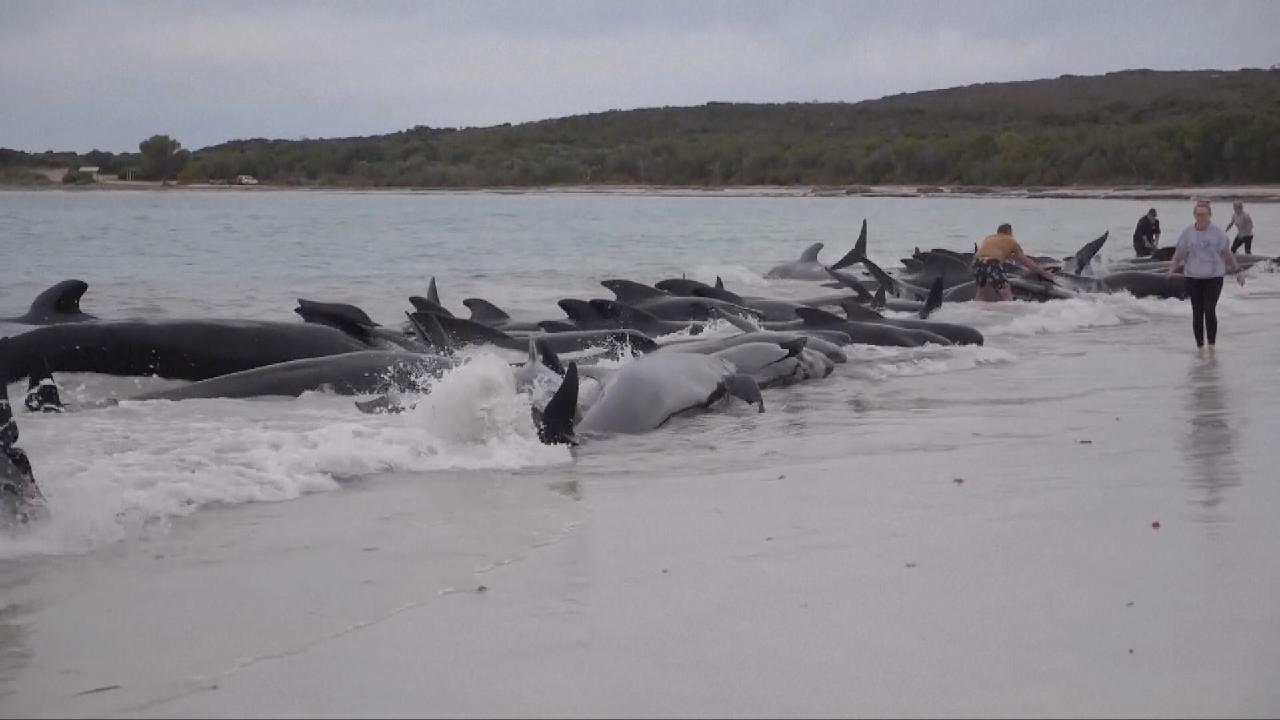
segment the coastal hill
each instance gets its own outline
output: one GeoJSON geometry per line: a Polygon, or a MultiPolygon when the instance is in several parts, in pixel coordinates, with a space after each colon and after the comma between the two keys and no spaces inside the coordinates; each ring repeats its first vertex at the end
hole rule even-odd
{"type": "MultiPolygon", "coordinates": [[[[993,83],[891,96],[866,102],[761,104],[710,102],[700,106],[616,110],[513,125],[457,129],[420,126],[386,135],[324,139],[249,139],[229,142],[193,151],[177,178],[200,183],[251,175],[265,185],[451,187],[589,185],[744,186],[757,185],[950,184],[1003,186],[1272,184],[1280,182],[1280,69],[1260,70],[1171,72],[1140,70],[1009,83],[993,83]]],[[[100,153],[35,155],[0,149],[0,178],[5,166],[94,164],[109,172],[140,165],[141,155],[100,153]]]]}

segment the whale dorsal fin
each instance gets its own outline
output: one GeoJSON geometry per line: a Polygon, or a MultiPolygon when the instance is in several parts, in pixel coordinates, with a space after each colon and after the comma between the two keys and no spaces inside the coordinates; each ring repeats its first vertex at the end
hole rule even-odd
{"type": "Polygon", "coordinates": [[[557,301],[557,304],[569,319],[575,323],[595,321],[601,319],[599,311],[588,302],[574,298],[563,298],[557,301]]]}
{"type": "Polygon", "coordinates": [[[40,294],[33,302],[30,309],[31,313],[42,312],[51,310],[59,313],[68,314],[80,312],[80,299],[87,290],[88,286],[86,282],[75,279],[70,279],[59,282],[40,294]]]}
{"type": "Polygon", "coordinates": [[[462,300],[463,304],[471,311],[471,320],[485,324],[499,324],[510,320],[510,316],[495,305],[486,300],[479,298],[469,298],[462,300]]]}
{"type": "Polygon", "coordinates": [[[577,326],[567,322],[552,320],[544,320],[537,323],[546,333],[569,332],[580,330],[577,326]]]}
{"type": "Polygon", "coordinates": [[[365,344],[372,344],[373,339],[372,329],[378,326],[364,312],[355,306],[338,303],[324,303],[298,299],[299,305],[294,310],[305,322],[327,326],[337,330],[365,344]]]}
{"type": "Polygon", "coordinates": [[[601,282],[601,285],[613,292],[617,300],[627,303],[637,303],[657,298],[671,297],[670,294],[651,286],[624,279],[610,279],[601,282]]]}
{"type": "Polygon", "coordinates": [[[447,317],[453,317],[453,314],[447,309],[428,298],[424,298],[420,296],[410,296],[409,301],[414,307],[416,311],[439,315],[447,317]]]}
{"type": "Polygon", "coordinates": [[[469,320],[430,313],[415,312],[409,315],[411,321],[420,332],[425,331],[424,341],[436,332],[431,323],[433,319],[438,324],[445,337],[453,344],[491,344],[510,349],[522,349],[523,344],[504,332],[469,320]]]}
{"type": "Polygon", "coordinates": [[[819,242],[811,245],[803,251],[799,259],[802,262],[817,262],[818,253],[824,248],[824,243],[819,242]]]}
{"type": "Polygon", "coordinates": [[[443,307],[439,296],[435,278],[433,275],[430,279],[427,294],[427,299],[439,306],[443,307]]]}
{"type": "Polygon", "coordinates": [[[94,316],[81,314],[80,299],[87,290],[88,286],[84,281],[76,279],[68,279],[55,284],[39,294],[33,301],[28,312],[21,320],[39,323],[53,321],[58,315],[82,315],[89,318],[94,316]]]}
{"type": "Polygon", "coordinates": [[[721,300],[736,305],[745,307],[746,303],[744,299],[736,294],[721,288],[713,288],[703,287],[701,288],[695,288],[693,292],[695,297],[710,299],[721,300]]]}
{"type": "Polygon", "coordinates": [[[603,299],[593,299],[587,302],[591,308],[602,318],[617,318],[627,320],[650,322],[656,322],[660,319],[648,311],[618,301],[603,299]]]}
{"type": "Polygon", "coordinates": [[[795,308],[794,312],[803,320],[804,326],[820,328],[843,327],[847,320],[825,310],[806,306],[795,308]]]}
{"type": "Polygon", "coordinates": [[[319,322],[324,325],[322,318],[331,317],[339,321],[370,327],[378,327],[379,323],[372,320],[364,310],[353,304],[320,302],[297,298],[299,307],[294,310],[308,322],[319,322]]]}

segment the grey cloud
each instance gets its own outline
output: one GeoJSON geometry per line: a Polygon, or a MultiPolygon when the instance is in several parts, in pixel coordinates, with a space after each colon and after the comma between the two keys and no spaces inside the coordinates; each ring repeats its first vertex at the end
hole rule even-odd
{"type": "Polygon", "coordinates": [[[26,149],[129,150],[150,133],[167,132],[192,148],[243,137],[321,137],[388,132],[416,125],[462,126],[524,121],[604,110],[723,101],[853,101],[904,92],[982,82],[1097,73],[1136,67],[1163,69],[1265,67],[1275,62],[1273,30],[1280,25],[1280,3],[1268,2],[749,2],[229,2],[213,3],[137,2],[7,2],[0,5],[0,145],[26,149]]]}

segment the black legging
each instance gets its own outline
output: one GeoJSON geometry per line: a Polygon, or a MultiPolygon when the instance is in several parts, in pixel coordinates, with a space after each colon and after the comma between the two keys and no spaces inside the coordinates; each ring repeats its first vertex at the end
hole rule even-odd
{"type": "Polygon", "coordinates": [[[1201,278],[1185,277],[1185,284],[1188,296],[1192,304],[1193,318],[1193,330],[1197,346],[1203,347],[1206,329],[1209,345],[1215,345],[1217,328],[1216,306],[1223,288],[1223,276],[1213,278],[1201,278]]]}
{"type": "Polygon", "coordinates": [[[1240,235],[1238,234],[1231,248],[1231,252],[1235,253],[1239,247],[1244,246],[1246,254],[1252,254],[1251,248],[1253,239],[1253,235],[1240,235]]]}

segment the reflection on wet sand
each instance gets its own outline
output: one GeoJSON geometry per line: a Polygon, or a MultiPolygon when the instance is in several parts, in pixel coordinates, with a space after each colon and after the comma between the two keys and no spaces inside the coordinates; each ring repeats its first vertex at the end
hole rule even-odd
{"type": "Polygon", "coordinates": [[[16,590],[30,582],[34,573],[22,563],[6,561],[0,564],[0,708],[4,707],[5,698],[16,691],[19,676],[28,665],[32,653],[28,645],[28,633],[25,616],[31,612],[31,607],[13,600],[16,590]]]}
{"type": "Polygon", "coordinates": [[[1241,476],[1230,422],[1234,414],[1230,399],[1225,392],[1222,373],[1218,359],[1212,354],[1194,359],[1189,369],[1187,384],[1188,393],[1186,406],[1189,424],[1186,439],[1181,443],[1188,480],[1200,493],[1193,502],[1202,506],[1205,511],[1200,518],[1204,523],[1216,523],[1223,519],[1216,510],[1223,500],[1227,491],[1240,483],[1241,476]]]}

